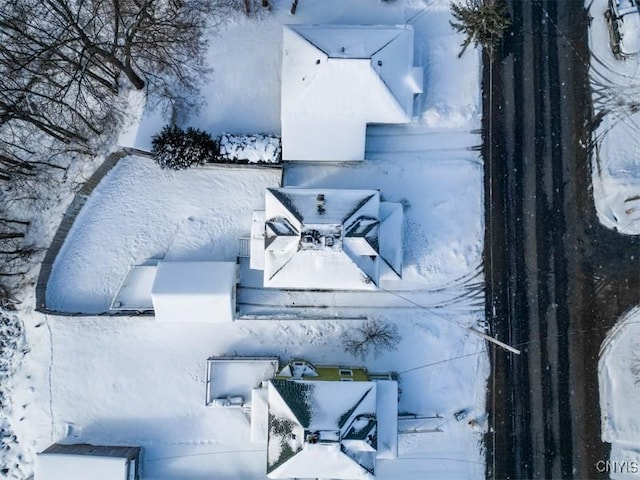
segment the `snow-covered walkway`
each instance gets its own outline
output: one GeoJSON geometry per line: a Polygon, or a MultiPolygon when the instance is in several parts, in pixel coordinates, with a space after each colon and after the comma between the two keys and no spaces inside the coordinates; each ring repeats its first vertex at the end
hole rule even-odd
{"type": "MultiPolygon", "coordinates": [[[[452,159],[458,158],[461,152],[479,151],[482,141],[479,131],[474,129],[442,128],[431,127],[422,123],[406,125],[377,125],[368,127],[366,139],[365,156],[369,160],[383,159],[391,157],[396,158],[420,159],[424,161],[452,159]]],[[[465,158],[469,161],[478,163],[481,161],[476,154],[465,158]]]]}

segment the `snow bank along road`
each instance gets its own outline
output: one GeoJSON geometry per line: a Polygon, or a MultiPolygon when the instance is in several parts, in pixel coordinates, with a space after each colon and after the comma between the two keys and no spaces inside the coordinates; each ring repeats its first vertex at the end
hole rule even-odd
{"type": "Polygon", "coordinates": [[[485,95],[485,125],[492,136],[485,141],[487,208],[486,274],[487,284],[487,318],[493,317],[493,335],[524,350],[517,358],[501,351],[493,353],[494,379],[488,403],[495,416],[495,434],[489,437],[488,477],[493,478],[601,478],[595,463],[607,457],[607,447],[600,439],[597,367],[599,347],[606,333],[623,311],[640,301],[640,241],[602,228],[596,217],[589,185],[588,145],[591,113],[588,80],[587,15],[580,1],[514,0],[508,3],[513,26],[490,74],[489,61],[485,62],[485,95]]]}

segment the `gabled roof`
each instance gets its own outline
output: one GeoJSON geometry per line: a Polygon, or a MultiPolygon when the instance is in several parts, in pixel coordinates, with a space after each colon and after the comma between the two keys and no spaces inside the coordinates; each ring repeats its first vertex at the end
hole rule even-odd
{"type": "Polygon", "coordinates": [[[284,27],[281,113],[282,126],[283,160],[362,160],[364,155],[364,142],[367,123],[405,123],[410,121],[413,109],[413,95],[421,91],[422,77],[413,66],[413,29],[409,26],[296,25],[284,27]]]}
{"type": "MultiPolygon", "coordinates": [[[[397,215],[386,215],[388,208],[382,209],[378,190],[350,190],[282,188],[267,190],[265,202],[264,273],[264,285],[268,287],[336,289],[375,289],[377,285],[381,260],[381,245],[380,232],[393,230],[395,236],[387,234],[387,239],[392,242],[400,242],[401,222],[394,221],[391,226],[381,226],[380,217],[381,210],[388,218],[397,219],[397,215]]],[[[401,251],[401,245],[383,247],[394,257],[401,251]]],[[[391,266],[399,273],[399,266],[395,257],[391,266]]]]}
{"type": "Polygon", "coordinates": [[[376,384],[372,382],[322,382],[287,380],[271,380],[268,387],[269,417],[269,427],[267,465],[267,473],[270,478],[323,478],[346,479],[370,479],[375,469],[376,446],[376,384]]]}

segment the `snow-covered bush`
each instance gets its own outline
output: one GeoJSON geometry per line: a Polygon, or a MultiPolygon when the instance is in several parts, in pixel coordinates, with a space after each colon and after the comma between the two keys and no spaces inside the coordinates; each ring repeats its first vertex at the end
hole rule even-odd
{"type": "Polygon", "coordinates": [[[276,136],[260,134],[246,135],[236,135],[227,133],[223,133],[219,139],[220,155],[220,160],[228,162],[253,163],[278,163],[281,159],[281,145],[280,138],[276,136]]]}
{"type": "Polygon", "coordinates": [[[175,125],[173,126],[165,126],[161,132],[152,138],[152,155],[161,168],[167,168],[177,170],[187,168],[191,166],[213,161],[218,156],[218,147],[214,141],[208,133],[194,128],[189,128],[185,131],[175,125]]]}
{"type": "Polygon", "coordinates": [[[156,161],[162,168],[181,169],[206,163],[269,163],[274,164],[281,162],[281,142],[278,136],[259,134],[246,135],[222,134],[217,140],[213,140],[209,134],[200,130],[189,128],[185,131],[175,126],[165,126],[163,130],[152,139],[152,154],[156,161]]]}
{"type": "Polygon", "coordinates": [[[10,402],[12,385],[11,378],[19,361],[26,351],[23,344],[24,337],[21,323],[16,315],[0,309],[0,376],[3,380],[0,384],[0,477],[9,479],[9,472],[13,472],[14,478],[23,478],[19,463],[20,459],[20,448],[18,448],[18,440],[12,429],[8,419],[8,414],[11,408],[10,402]]]}

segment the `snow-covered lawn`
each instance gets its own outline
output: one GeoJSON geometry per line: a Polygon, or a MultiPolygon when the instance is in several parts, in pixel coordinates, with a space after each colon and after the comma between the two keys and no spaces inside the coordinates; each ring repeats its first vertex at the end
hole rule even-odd
{"type": "MultiPolygon", "coordinates": [[[[111,444],[135,444],[144,447],[143,474],[145,479],[265,479],[265,446],[249,443],[249,422],[240,411],[205,408],[206,360],[208,356],[240,352],[246,355],[280,355],[283,360],[301,356],[317,363],[361,364],[344,352],[340,340],[352,325],[350,321],[239,321],[229,325],[160,325],[151,320],[120,318],[69,319],[48,317],[48,325],[35,329],[32,322],[44,320],[35,316],[29,318],[29,342],[36,346],[16,379],[20,386],[12,398],[16,409],[13,425],[25,456],[23,475],[28,474],[33,455],[70,432],[71,440],[111,444]]],[[[436,478],[483,478],[484,461],[480,445],[482,434],[472,430],[466,421],[475,418],[484,423],[484,389],[488,370],[483,341],[452,325],[447,320],[462,324],[473,323],[474,315],[457,315],[448,319],[421,311],[404,311],[377,317],[396,324],[403,339],[398,350],[366,361],[370,371],[399,371],[402,392],[399,411],[428,415],[440,414],[445,418],[424,424],[427,429],[442,428],[442,432],[399,435],[399,459],[379,462],[379,478],[396,480],[429,474],[436,478]],[[453,419],[453,412],[468,408],[470,417],[459,423],[453,419]]]]}
{"type": "MultiPolygon", "coordinates": [[[[156,258],[183,261],[197,260],[234,261],[237,255],[238,238],[250,236],[251,210],[263,207],[265,188],[279,186],[281,173],[279,169],[233,168],[218,166],[174,172],[160,169],[149,159],[132,156],[121,160],[95,190],[78,216],[55,262],[47,289],[47,307],[55,311],[90,314],[106,312],[129,267],[156,258]]],[[[483,226],[481,197],[482,193],[482,168],[476,152],[465,151],[463,146],[453,154],[432,141],[440,137],[448,137],[458,144],[479,140],[476,135],[445,131],[434,134],[417,125],[402,129],[415,140],[418,136],[425,150],[419,156],[394,153],[391,143],[394,134],[405,141],[407,136],[392,128],[389,139],[379,131],[376,141],[383,137],[389,149],[382,158],[345,166],[290,166],[286,168],[285,184],[306,187],[342,188],[379,188],[385,200],[403,203],[405,207],[403,231],[403,278],[387,288],[398,290],[425,289],[482,280],[474,277],[481,263],[483,226]]]]}
{"type": "Polygon", "coordinates": [[[640,419],[637,412],[637,400],[640,394],[640,307],[636,307],[621,318],[604,341],[599,362],[600,405],[602,420],[602,440],[611,443],[610,461],[617,462],[620,471],[609,470],[611,478],[635,478],[640,472],[640,419]],[[626,464],[628,468],[624,468],[623,462],[636,462],[626,464]]]}
{"type": "Polygon", "coordinates": [[[120,284],[124,279],[130,266],[142,263],[153,258],[183,261],[200,260],[235,261],[237,255],[238,237],[250,235],[251,210],[260,207],[265,188],[280,186],[281,169],[255,169],[248,167],[213,166],[179,171],[162,170],[149,158],[132,156],[121,160],[97,187],[79,214],[54,264],[47,291],[47,306],[56,311],[90,313],[106,312],[120,284]]]}
{"type": "Polygon", "coordinates": [[[595,132],[596,149],[592,161],[592,177],[594,198],[599,219],[602,224],[626,234],[640,234],[640,138],[637,133],[640,129],[640,112],[637,107],[640,102],[640,54],[625,58],[615,58],[611,47],[609,27],[604,15],[608,4],[607,0],[588,0],[586,4],[593,19],[589,31],[589,43],[591,54],[590,80],[592,85],[595,116],[603,114],[602,120],[595,132]]]}
{"type": "Polygon", "coordinates": [[[367,161],[356,164],[317,167],[299,164],[285,168],[284,184],[306,187],[372,189],[380,189],[384,201],[401,202],[404,206],[403,243],[404,254],[402,279],[393,289],[406,290],[438,286],[468,275],[481,263],[484,228],[482,198],[482,166],[477,152],[465,151],[465,143],[480,142],[479,136],[452,131],[440,131],[434,134],[420,124],[403,127],[369,129],[368,145],[379,147],[383,140],[386,153],[369,154],[367,161]],[[408,140],[415,141],[424,151],[405,153],[397,150],[407,147],[408,140]],[[443,138],[448,138],[453,146],[450,151],[438,143],[443,138]]]}
{"type": "MultiPolygon", "coordinates": [[[[470,123],[479,126],[480,104],[480,69],[477,52],[471,50],[460,59],[456,58],[463,38],[455,34],[449,24],[450,17],[449,0],[403,0],[391,2],[364,0],[314,0],[300,1],[296,15],[289,15],[290,0],[270,0],[272,13],[259,12],[256,19],[248,19],[241,15],[222,32],[213,32],[208,58],[213,74],[203,90],[206,103],[197,114],[183,121],[184,127],[193,126],[209,131],[214,136],[225,132],[238,133],[280,133],[280,115],[282,48],[282,25],[287,24],[378,24],[389,25],[410,23],[415,29],[416,62],[424,68],[424,93],[420,98],[417,113],[427,125],[466,128],[470,123]]],[[[135,128],[129,129],[122,140],[125,145],[150,150],[151,136],[159,131],[166,122],[157,114],[150,114],[135,128]]]]}
{"type": "MultiPolygon", "coordinates": [[[[368,309],[367,317],[395,324],[402,338],[397,350],[361,360],[346,353],[341,341],[357,320],[243,320],[228,324],[159,324],[149,318],[92,317],[74,318],[39,315],[26,309],[21,312],[31,350],[15,377],[10,422],[20,442],[10,450],[17,465],[12,478],[29,478],[35,453],[68,434],[71,440],[109,444],[136,444],[144,447],[143,479],[265,479],[266,447],[249,442],[249,423],[240,411],[205,408],[206,358],[212,355],[278,355],[283,362],[297,356],[318,363],[361,365],[375,372],[399,371],[401,393],[399,411],[444,417],[408,427],[437,432],[399,434],[399,459],[379,461],[377,478],[393,480],[424,478],[484,478],[484,454],[481,443],[486,424],[485,391],[489,368],[484,342],[465,328],[483,319],[484,307],[473,295],[464,295],[436,308],[415,307],[368,309]],[[468,419],[457,423],[452,414],[466,408],[468,419]],[[467,423],[476,419],[478,432],[467,423]]],[[[273,11],[250,20],[242,17],[212,40],[210,59],[215,73],[204,90],[209,104],[186,123],[215,133],[228,132],[279,132],[281,36],[283,23],[414,24],[418,62],[425,67],[425,94],[419,99],[415,126],[370,128],[367,138],[367,160],[355,166],[287,167],[287,185],[379,188],[384,198],[405,203],[405,279],[410,287],[436,290],[481,272],[483,229],[481,160],[473,147],[480,143],[480,127],[479,56],[474,50],[457,59],[461,38],[450,30],[448,0],[379,2],[367,0],[301,0],[295,17],[288,14],[289,1],[272,0],[273,11]]],[[[152,258],[234,260],[238,237],[249,233],[250,209],[262,206],[264,188],[280,181],[278,170],[231,169],[223,167],[172,172],[160,171],[152,162],[134,156],[122,160],[90,197],[63,247],[49,283],[48,301],[51,308],[104,312],[129,266],[152,258]]]]}

